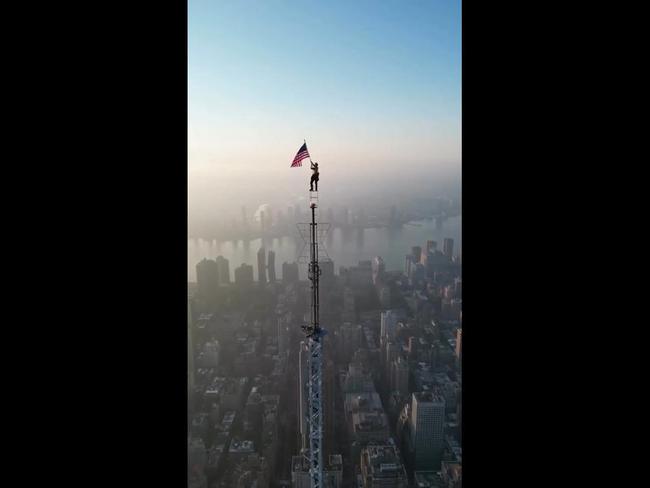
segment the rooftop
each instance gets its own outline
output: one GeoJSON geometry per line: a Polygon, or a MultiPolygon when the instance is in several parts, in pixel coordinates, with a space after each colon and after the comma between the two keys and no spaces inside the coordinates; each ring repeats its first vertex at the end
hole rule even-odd
{"type": "Polygon", "coordinates": [[[250,453],[254,452],[254,444],[252,440],[243,440],[233,439],[230,446],[229,451],[231,453],[250,453]]]}
{"type": "Polygon", "coordinates": [[[367,473],[374,478],[402,478],[406,479],[406,472],[400,458],[399,450],[391,443],[377,445],[370,445],[362,450],[362,458],[367,470],[367,473]]]}
{"type": "Polygon", "coordinates": [[[355,432],[363,432],[384,431],[388,432],[388,423],[386,415],[384,413],[374,412],[359,412],[352,415],[353,428],[355,432]]]}
{"type": "Polygon", "coordinates": [[[414,486],[417,488],[440,488],[444,486],[441,478],[439,474],[433,471],[414,471],[414,486]]]}
{"type": "Polygon", "coordinates": [[[425,392],[419,392],[413,393],[413,397],[419,402],[436,403],[444,403],[444,398],[438,393],[434,391],[429,391],[425,392]]]}

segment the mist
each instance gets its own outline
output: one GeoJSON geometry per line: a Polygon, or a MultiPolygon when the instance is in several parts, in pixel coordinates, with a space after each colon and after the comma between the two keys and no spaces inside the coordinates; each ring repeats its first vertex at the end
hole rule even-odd
{"type": "MultiPolygon", "coordinates": [[[[273,168],[255,165],[230,167],[203,165],[189,170],[189,228],[194,229],[209,221],[227,221],[241,218],[243,206],[251,216],[260,205],[265,204],[278,211],[307,202],[310,173],[308,163],[299,168],[289,168],[289,163],[285,163],[283,167],[273,168]]],[[[378,208],[409,205],[422,198],[441,198],[459,199],[461,187],[460,165],[451,163],[443,164],[407,163],[380,164],[361,167],[341,164],[328,166],[327,162],[319,161],[321,172],[319,187],[319,198],[323,207],[337,208],[341,206],[378,208]]]]}

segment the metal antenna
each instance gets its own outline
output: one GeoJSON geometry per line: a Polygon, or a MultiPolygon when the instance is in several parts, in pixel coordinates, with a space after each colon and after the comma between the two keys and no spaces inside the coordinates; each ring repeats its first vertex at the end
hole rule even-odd
{"type": "Polygon", "coordinates": [[[303,327],[307,339],[309,351],[308,362],[309,373],[308,388],[308,398],[309,450],[308,454],[311,488],[323,488],[323,469],[322,460],[323,456],[322,443],[323,437],[322,420],[323,416],[322,395],[322,343],[325,332],[320,326],[319,317],[319,280],[321,273],[318,257],[318,224],[316,220],[316,210],[318,206],[318,192],[310,192],[310,200],[311,218],[309,238],[310,256],[308,271],[308,278],[311,282],[311,323],[303,327]]]}

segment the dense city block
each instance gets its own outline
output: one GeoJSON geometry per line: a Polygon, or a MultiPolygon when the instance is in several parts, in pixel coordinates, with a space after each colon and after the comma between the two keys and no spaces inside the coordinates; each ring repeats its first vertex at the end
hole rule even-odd
{"type": "MultiPolygon", "coordinates": [[[[403,269],[387,269],[381,256],[371,256],[354,266],[335,268],[335,263],[326,259],[321,262],[320,321],[327,333],[323,339],[323,450],[323,477],[326,487],[415,487],[460,488],[462,484],[462,454],[461,427],[462,291],[460,251],[450,237],[438,242],[430,240],[405,249],[403,269]]],[[[189,283],[188,312],[188,479],[190,488],[308,487],[307,348],[302,326],[309,321],[309,281],[300,279],[300,263],[276,263],[274,253],[261,247],[255,262],[230,269],[229,261],[221,256],[196,263],[196,282],[189,283]]]]}

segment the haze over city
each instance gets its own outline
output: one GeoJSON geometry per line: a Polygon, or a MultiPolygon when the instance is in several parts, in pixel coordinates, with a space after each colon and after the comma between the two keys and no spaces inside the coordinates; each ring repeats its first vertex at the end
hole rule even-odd
{"type": "Polygon", "coordinates": [[[221,2],[189,0],[188,255],[188,488],[409,488],[462,488],[462,318],[460,1],[221,2]]]}

